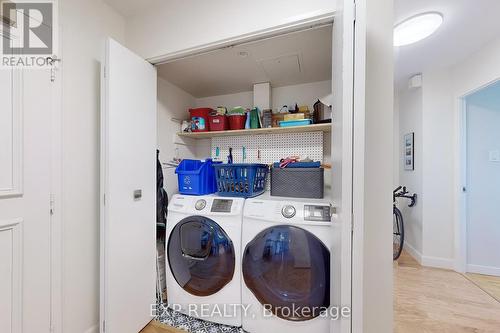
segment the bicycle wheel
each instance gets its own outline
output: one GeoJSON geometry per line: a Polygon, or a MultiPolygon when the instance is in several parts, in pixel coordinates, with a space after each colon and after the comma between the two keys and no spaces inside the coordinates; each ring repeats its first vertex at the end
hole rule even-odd
{"type": "Polygon", "coordinates": [[[404,230],[403,217],[401,212],[396,206],[393,209],[393,260],[397,260],[400,256],[403,249],[404,239],[404,230]]]}

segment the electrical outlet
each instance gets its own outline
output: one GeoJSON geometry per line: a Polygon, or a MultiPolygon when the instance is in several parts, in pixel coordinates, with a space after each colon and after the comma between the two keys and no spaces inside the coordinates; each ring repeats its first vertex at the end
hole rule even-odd
{"type": "Polygon", "coordinates": [[[491,150],[493,151],[489,151],[489,161],[492,162],[500,162],[500,151],[498,150],[491,150]]]}

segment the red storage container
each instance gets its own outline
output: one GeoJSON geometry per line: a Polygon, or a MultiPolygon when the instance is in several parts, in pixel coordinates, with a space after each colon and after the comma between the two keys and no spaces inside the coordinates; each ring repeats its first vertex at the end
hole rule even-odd
{"type": "Polygon", "coordinates": [[[228,129],[228,121],[226,116],[224,115],[211,115],[209,116],[210,126],[210,131],[224,131],[228,129]]]}
{"type": "Polygon", "coordinates": [[[192,131],[195,132],[205,132],[210,130],[209,114],[213,111],[211,108],[197,108],[193,109],[189,109],[192,125],[192,131]]]}
{"type": "Polygon", "coordinates": [[[245,129],[246,115],[230,115],[229,118],[229,126],[231,130],[238,130],[245,129]]]}

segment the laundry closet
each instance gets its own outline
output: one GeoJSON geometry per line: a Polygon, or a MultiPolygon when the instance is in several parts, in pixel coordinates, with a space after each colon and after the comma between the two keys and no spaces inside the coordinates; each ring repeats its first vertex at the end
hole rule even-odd
{"type": "MultiPolygon", "coordinates": [[[[230,44],[168,57],[152,65],[113,40],[108,40],[102,73],[101,164],[101,331],[124,332],[131,327],[142,328],[150,319],[151,307],[172,319],[166,322],[175,327],[177,312],[188,325],[216,325],[230,325],[250,332],[283,331],[350,332],[350,318],[330,319],[331,309],[351,305],[351,215],[345,213],[351,208],[352,158],[353,39],[337,31],[332,16],[251,37],[243,37],[230,44]],[[321,170],[321,180],[311,190],[316,194],[290,195],[272,195],[273,177],[289,167],[301,172],[300,162],[321,170]],[[231,118],[233,110],[257,111],[260,119],[256,128],[244,128],[200,131],[190,110],[209,108],[231,118]],[[198,195],[183,194],[180,165],[187,160],[213,162],[216,174],[215,191],[198,195]],[[225,187],[223,176],[227,174],[228,161],[236,165],[266,165],[261,191],[252,195],[239,195],[253,185],[238,183],[225,187]],[[188,311],[189,304],[230,304],[251,305],[249,310],[238,308],[230,319],[212,315],[208,318],[188,311]],[[166,224],[155,225],[157,192],[156,148],[164,180],[164,187],[170,201],[166,224]],[[309,308],[308,313],[298,315],[282,313],[289,304],[309,308]],[[172,305],[155,308],[157,299],[172,305]],[[269,319],[262,312],[268,304],[269,319]],[[297,127],[287,125],[299,121],[297,127]],[[229,188],[233,194],[223,193],[229,188]]],[[[307,182],[316,181],[313,174],[297,174],[288,175],[295,182],[291,192],[300,192],[307,182]]],[[[289,188],[279,193],[291,193],[289,188]]]]}

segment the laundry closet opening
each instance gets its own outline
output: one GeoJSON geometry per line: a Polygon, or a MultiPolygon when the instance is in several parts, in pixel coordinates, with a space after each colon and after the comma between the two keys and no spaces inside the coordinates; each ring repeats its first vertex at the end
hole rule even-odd
{"type": "MultiPolygon", "coordinates": [[[[294,321],[313,321],[319,331],[327,330],[328,322],[318,320],[320,308],[328,308],[340,294],[333,296],[330,273],[341,271],[330,267],[330,251],[333,247],[333,229],[326,225],[306,226],[266,228],[266,222],[252,235],[253,230],[242,231],[248,239],[241,239],[241,225],[234,229],[227,217],[214,215],[216,205],[225,205],[223,200],[204,197],[182,198],[185,208],[178,207],[179,179],[175,171],[179,161],[187,159],[202,160],[209,158],[216,162],[227,163],[230,154],[234,163],[258,163],[270,165],[288,157],[295,157],[320,163],[325,173],[318,196],[305,194],[289,202],[297,202],[297,217],[327,214],[326,220],[330,221],[330,213],[332,182],[332,114],[318,114],[318,104],[328,108],[332,103],[332,68],[333,24],[329,23],[254,41],[242,43],[164,63],[158,64],[157,141],[164,179],[164,186],[171,201],[167,226],[159,225],[157,230],[158,240],[159,296],[163,303],[241,303],[240,294],[257,302],[253,295],[263,304],[271,303],[285,305],[291,302],[301,306],[314,306],[316,310],[308,316],[288,319],[294,321]],[[226,113],[229,120],[233,110],[250,110],[257,108],[261,113],[260,130],[245,129],[235,130],[232,124],[221,125],[214,131],[214,124],[203,118],[195,125],[189,110],[201,108],[211,109],[214,114],[226,113]],[[291,246],[280,264],[268,258],[261,262],[244,259],[244,247],[255,246],[253,253],[272,240],[278,231],[291,246]],[[214,229],[220,237],[215,253],[209,254],[208,243],[198,240],[209,239],[214,229]],[[293,279],[280,280],[272,265],[284,268],[293,279]],[[280,126],[280,121],[303,121],[303,125],[287,129],[280,126]],[[189,211],[201,201],[208,210],[189,211]],[[309,205],[307,213],[299,204],[309,201],[320,206],[309,205]],[[274,274],[273,282],[266,281],[265,274],[274,274]],[[297,297],[285,296],[288,289],[293,290],[297,297]],[[268,266],[259,274],[254,268],[268,266]],[[200,131],[206,126],[212,126],[209,131],[200,131]],[[252,289],[252,295],[243,285],[252,289]]],[[[246,203],[231,199],[232,205],[227,210],[233,214],[243,216],[243,206],[260,205],[260,198],[271,199],[269,178],[265,193],[246,203]]],[[[208,319],[223,324],[241,327],[241,313],[230,318],[208,319]]],[[[246,323],[243,317],[243,326],[250,329],[256,322],[246,323]]],[[[272,209],[266,217],[271,218],[276,209],[272,209]]],[[[264,202],[262,208],[271,205],[264,202]]],[[[282,219],[281,207],[278,213],[282,219]]]]}

